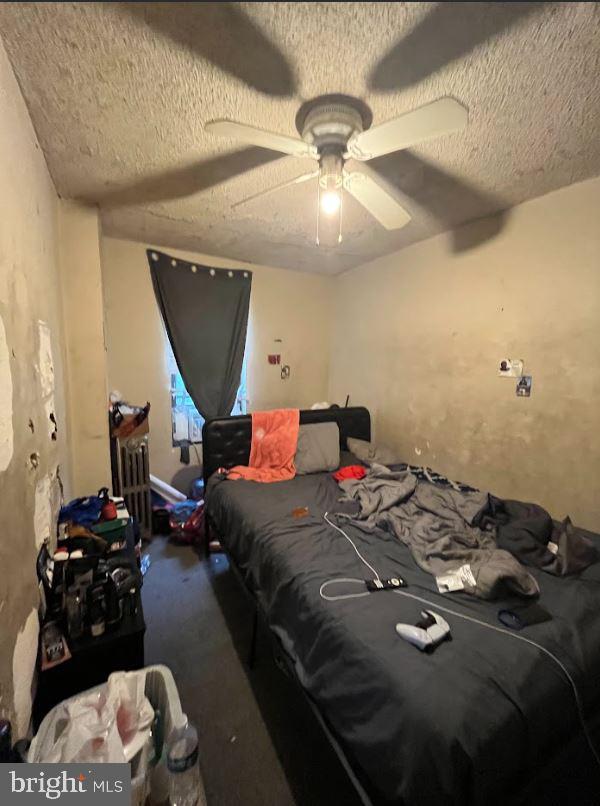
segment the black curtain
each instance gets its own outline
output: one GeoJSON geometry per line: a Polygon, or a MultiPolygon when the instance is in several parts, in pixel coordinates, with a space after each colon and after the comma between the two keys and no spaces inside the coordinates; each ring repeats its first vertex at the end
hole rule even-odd
{"type": "Polygon", "coordinates": [[[244,354],[252,278],[251,271],[214,268],[177,259],[155,250],[146,250],[157,300],[177,363],[187,390],[200,414],[206,419],[231,414],[239,385],[244,354]]]}

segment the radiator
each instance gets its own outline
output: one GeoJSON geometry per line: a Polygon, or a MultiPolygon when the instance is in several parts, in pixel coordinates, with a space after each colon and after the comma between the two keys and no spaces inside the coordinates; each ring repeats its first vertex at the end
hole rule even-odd
{"type": "Polygon", "coordinates": [[[131,516],[135,517],[139,525],[141,536],[146,539],[150,539],[152,528],[152,521],[148,442],[148,433],[125,438],[113,437],[111,441],[111,455],[113,494],[124,498],[128,510],[131,516]]]}

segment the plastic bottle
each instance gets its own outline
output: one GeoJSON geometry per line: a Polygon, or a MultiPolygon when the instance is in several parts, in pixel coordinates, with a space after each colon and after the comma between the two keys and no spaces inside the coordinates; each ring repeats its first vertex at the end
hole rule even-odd
{"type": "Polygon", "coordinates": [[[167,752],[167,764],[169,775],[169,806],[202,806],[206,805],[206,800],[198,763],[198,738],[196,729],[188,722],[185,727],[174,729],[169,738],[167,752]]]}
{"type": "Polygon", "coordinates": [[[0,763],[7,763],[12,761],[12,733],[11,724],[9,720],[2,718],[0,721],[0,763]]]}

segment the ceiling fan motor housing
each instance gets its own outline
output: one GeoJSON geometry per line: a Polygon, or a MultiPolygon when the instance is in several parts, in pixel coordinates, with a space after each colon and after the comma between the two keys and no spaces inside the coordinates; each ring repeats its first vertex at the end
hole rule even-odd
{"type": "Polygon", "coordinates": [[[341,103],[327,103],[316,104],[307,114],[302,126],[301,135],[305,141],[314,145],[318,148],[320,153],[343,153],[350,136],[363,130],[363,121],[359,110],[349,104],[341,103]]]}

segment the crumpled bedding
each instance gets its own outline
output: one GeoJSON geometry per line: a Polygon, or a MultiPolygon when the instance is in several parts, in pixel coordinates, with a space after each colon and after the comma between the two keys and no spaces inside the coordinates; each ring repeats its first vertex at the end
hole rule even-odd
{"type": "Polygon", "coordinates": [[[339,485],[346,498],[358,503],[358,511],[353,515],[339,515],[340,519],[352,520],[357,526],[370,531],[379,528],[389,531],[409,547],[415,560],[421,568],[437,577],[453,571],[465,564],[469,565],[475,584],[464,581],[466,591],[482,598],[492,599],[507,592],[529,597],[539,595],[539,588],[535,579],[510,553],[498,548],[493,533],[484,531],[473,524],[488,504],[488,494],[480,491],[461,491],[450,487],[444,488],[419,480],[409,470],[395,471],[374,463],[363,479],[343,480],[339,485]]]}

